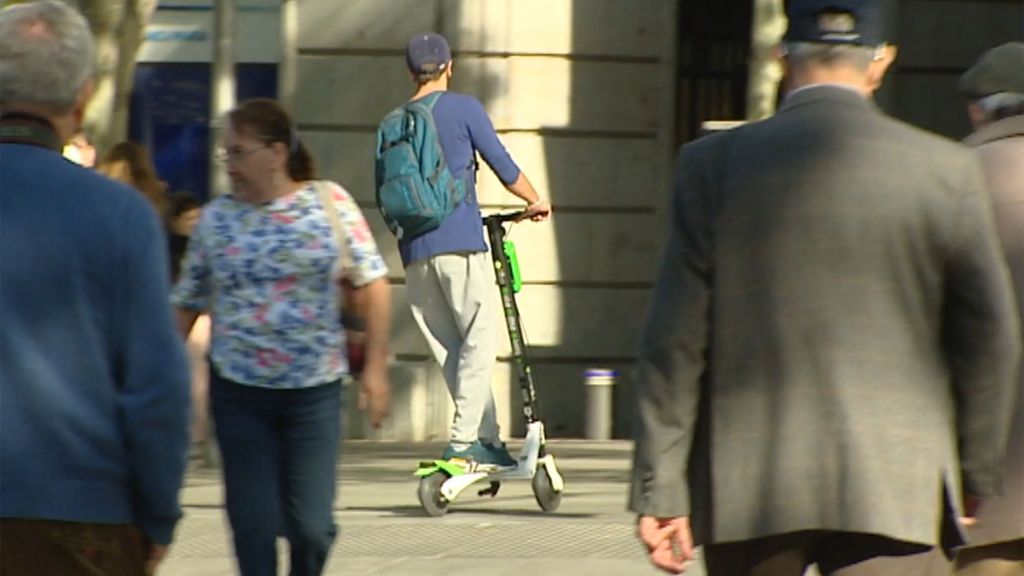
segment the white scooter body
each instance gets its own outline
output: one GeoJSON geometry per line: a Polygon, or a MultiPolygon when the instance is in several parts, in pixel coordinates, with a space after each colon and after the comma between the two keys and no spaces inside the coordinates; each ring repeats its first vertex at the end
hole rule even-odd
{"type": "Polygon", "coordinates": [[[465,489],[479,481],[486,480],[493,482],[499,482],[505,480],[532,480],[539,467],[543,467],[551,481],[552,490],[557,493],[562,492],[565,483],[557,469],[554,458],[550,453],[540,458],[539,453],[544,441],[544,426],[540,420],[529,424],[525,441],[519,453],[516,466],[504,467],[478,467],[464,474],[451,477],[441,485],[440,493],[449,502],[453,502],[465,489]]]}

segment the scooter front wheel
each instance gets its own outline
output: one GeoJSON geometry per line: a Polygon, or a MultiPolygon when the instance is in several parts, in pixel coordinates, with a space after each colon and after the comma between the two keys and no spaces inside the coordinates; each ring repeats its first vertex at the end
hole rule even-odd
{"type": "Polygon", "coordinates": [[[436,472],[421,478],[418,485],[417,495],[422,508],[429,516],[436,517],[442,516],[446,513],[449,502],[441,493],[441,487],[449,477],[447,474],[441,471],[436,472]]]}
{"type": "Polygon", "coordinates": [[[562,495],[560,491],[555,491],[550,475],[544,465],[539,465],[532,479],[532,488],[537,502],[541,509],[546,512],[554,512],[559,507],[562,495]]]}

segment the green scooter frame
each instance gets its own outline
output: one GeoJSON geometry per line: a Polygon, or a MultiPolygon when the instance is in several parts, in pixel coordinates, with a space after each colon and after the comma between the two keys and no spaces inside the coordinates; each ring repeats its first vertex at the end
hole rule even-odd
{"type": "Polygon", "coordinates": [[[556,466],[554,456],[546,452],[546,440],[533,378],[523,334],[521,319],[515,298],[521,284],[514,246],[506,238],[505,224],[521,220],[523,212],[493,214],[482,219],[487,232],[505,319],[511,345],[512,355],[523,403],[523,411],[527,426],[527,434],[514,466],[500,467],[472,462],[437,460],[421,462],[414,475],[420,478],[417,495],[423,509],[430,516],[442,516],[463,491],[478,482],[487,481],[488,487],[478,491],[479,496],[496,496],[502,480],[530,480],[536,501],[543,511],[552,512],[558,508],[564,488],[564,481],[556,466]]]}

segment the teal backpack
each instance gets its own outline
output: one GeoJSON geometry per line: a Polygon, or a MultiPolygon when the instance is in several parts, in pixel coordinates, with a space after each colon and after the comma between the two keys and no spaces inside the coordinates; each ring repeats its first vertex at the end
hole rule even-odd
{"type": "Polygon", "coordinates": [[[443,92],[436,92],[416,101],[408,103],[390,112],[378,127],[375,169],[377,205],[388,227],[399,240],[411,239],[437,228],[465,197],[466,181],[454,177],[448,167],[438,136],[432,110],[443,92]]]}

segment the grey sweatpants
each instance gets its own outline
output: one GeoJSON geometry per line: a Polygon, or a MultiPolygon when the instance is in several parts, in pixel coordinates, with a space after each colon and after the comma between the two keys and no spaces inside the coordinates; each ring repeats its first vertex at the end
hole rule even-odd
{"type": "Polygon", "coordinates": [[[455,413],[449,440],[458,446],[468,444],[478,439],[494,443],[499,437],[491,379],[495,364],[497,319],[494,313],[496,289],[490,258],[486,252],[474,253],[446,254],[413,263],[406,267],[407,295],[413,315],[427,341],[436,360],[441,367],[455,406],[455,413]]]}

